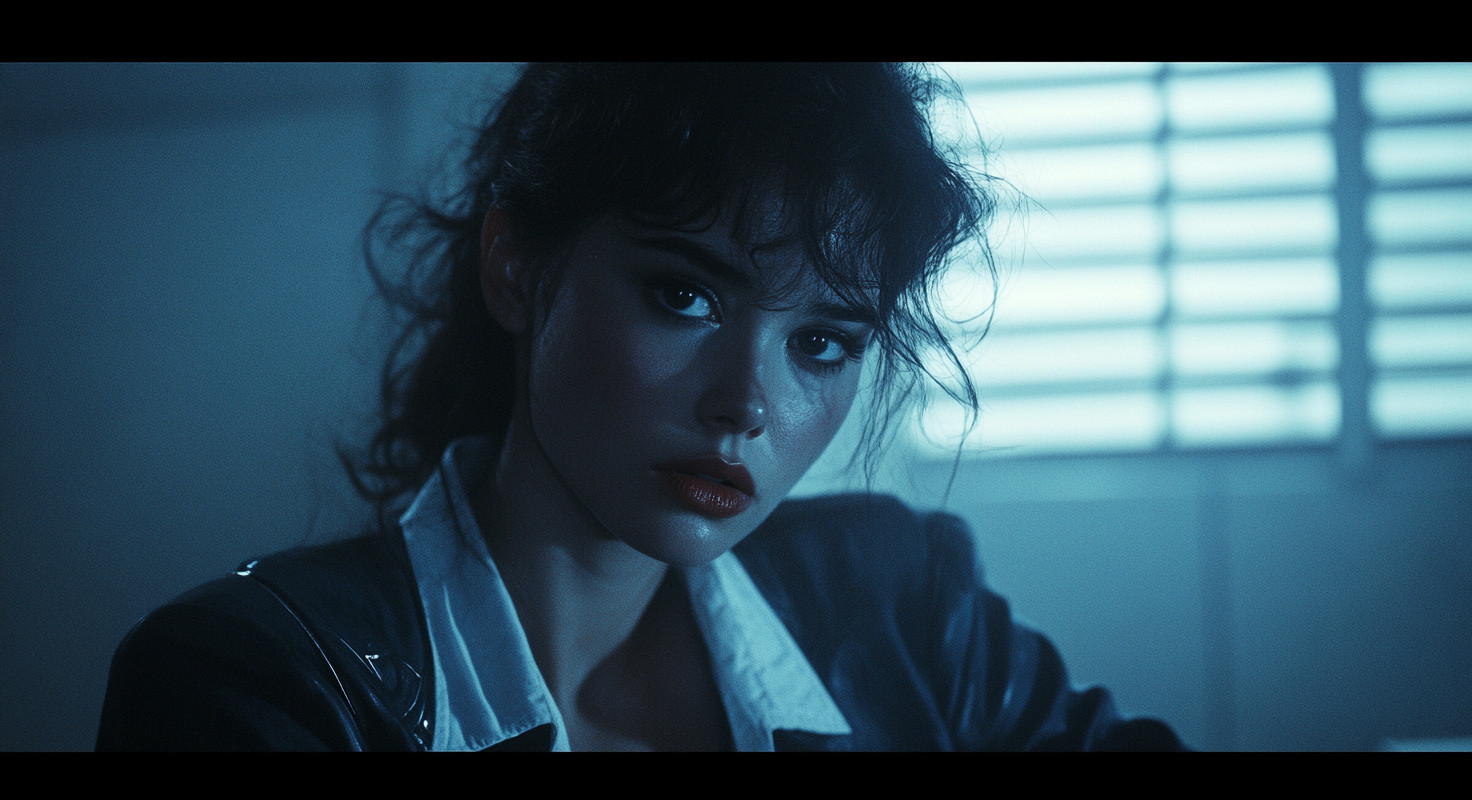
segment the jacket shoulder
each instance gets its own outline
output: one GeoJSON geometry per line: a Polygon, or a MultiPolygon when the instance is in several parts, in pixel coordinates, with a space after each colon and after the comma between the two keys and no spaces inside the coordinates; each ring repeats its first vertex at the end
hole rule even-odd
{"type": "Polygon", "coordinates": [[[432,658],[411,566],[401,535],[395,530],[272,555],[244,563],[235,574],[257,581],[288,609],[317,651],[336,673],[338,684],[362,730],[368,749],[418,747],[427,742],[432,658]]]}
{"type": "Polygon", "coordinates": [[[1155,720],[1121,720],[1104,690],[1073,691],[1058,653],[1047,639],[1013,620],[1006,601],[986,588],[973,535],[963,520],[949,513],[916,511],[895,498],[877,495],[837,495],[786,502],[734,551],[801,647],[856,731],[841,747],[872,750],[1075,749],[1177,749],[1181,745],[1169,729],[1155,720]]]}
{"type": "Polygon", "coordinates": [[[401,537],[396,533],[366,535],[330,544],[295,549],[247,561],[235,573],[261,583],[302,618],[309,627],[321,626],[331,637],[349,639],[356,646],[366,649],[397,647],[417,638],[421,618],[412,571],[401,537]]]}
{"type": "Polygon", "coordinates": [[[846,581],[882,581],[889,589],[912,581],[931,581],[938,566],[962,572],[954,577],[968,583],[980,583],[981,573],[972,534],[965,522],[950,513],[916,510],[893,496],[876,494],[843,494],[794,499],[781,504],[757,530],[734,549],[748,569],[793,574],[816,571],[822,578],[846,581]]]}
{"type": "Polygon", "coordinates": [[[411,573],[396,537],[372,535],[314,547],[297,549],[245,562],[233,574],[195,588],[149,614],[127,635],[114,657],[98,740],[98,749],[414,749],[416,726],[426,717],[428,654],[411,573]]]}
{"type": "Polygon", "coordinates": [[[922,630],[928,625],[944,625],[943,618],[972,595],[985,590],[971,532],[964,522],[950,514],[915,510],[892,496],[852,494],[804,498],[783,503],[759,529],[733,549],[756,584],[798,640],[835,642],[836,627],[855,626],[846,633],[855,640],[868,640],[882,632],[909,646],[932,631],[922,630]]]}

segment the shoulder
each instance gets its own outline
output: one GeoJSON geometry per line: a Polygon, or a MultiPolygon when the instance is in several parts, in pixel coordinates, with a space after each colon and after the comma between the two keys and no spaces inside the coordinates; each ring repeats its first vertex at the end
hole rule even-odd
{"type": "Polygon", "coordinates": [[[370,621],[405,597],[412,585],[407,573],[397,569],[393,544],[387,536],[364,536],[329,544],[294,549],[246,561],[229,574],[203,584],[177,596],[142,619],[124,641],[125,648],[140,639],[172,635],[196,622],[228,623],[234,633],[246,631],[283,640],[295,639],[291,634],[323,628],[337,622],[360,621],[365,628],[377,627],[370,621]]]}
{"type": "Polygon", "coordinates": [[[1006,632],[1000,601],[983,587],[970,530],[954,515],[914,509],[892,497],[865,494],[815,497],[788,502],[734,551],[853,727],[853,735],[821,746],[867,750],[968,748],[977,738],[960,719],[975,687],[987,685],[989,642],[1006,632]]]}
{"type": "Polygon", "coordinates": [[[972,533],[964,521],[950,513],[914,509],[893,496],[874,494],[844,494],[795,499],[784,503],[750,536],[735,548],[736,555],[750,568],[819,570],[836,578],[885,577],[894,580],[928,578],[935,567],[965,567],[973,581],[980,578],[972,533]]]}
{"type": "Polygon", "coordinates": [[[1057,650],[1043,637],[1012,620],[1006,601],[986,588],[971,531],[955,514],[915,510],[894,498],[876,495],[839,495],[788,501],[734,550],[852,724],[855,733],[839,746],[865,750],[918,749],[1171,749],[1181,746],[1169,729],[1155,721],[1122,722],[1104,691],[1073,692],[1057,650]]]}
{"type": "Polygon", "coordinates": [[[982,589],[982,575],[970,529],[955,515],[917,510],[888,495],[855,494],[813,497],[788,501],[733,551],[788,627],[826,626],[836,618],[855,620],[938,619],[982,589]]]}
{"type": "Polygon", "coordinates": [[[384,647],[396,640],[412,639],[418,628],[419,615],[415,587],[401,538],[395,534],[370,534],[327,544],[293,549],[246,561],[231,574],[183,594],[148,617],[144,623],[191,608],[236,619],[240,624],[286,640],[303,631],[314,639],[344,640],[362,652],[384,647]]]}
{"type": "Polygon", "coordinates": [[[149,614],[129,632],[114,656],[98,743],[101,749],[359,749],[408,741],[399,719],[423,710],[427,654],[411,575],[393,536],[375,535],[289,551],[246,562],[233,573],[187,592],[149,614]]]}
{"type": "Polygon", "coordinates": [[[332,626],[338,635],[375,638],[417,624],[418,618],[416,589],[402,539],[396,532],[361,536],[329,544],[296,549],[245,562],[235,572],[264,586],[306,621],[332,626]]]}

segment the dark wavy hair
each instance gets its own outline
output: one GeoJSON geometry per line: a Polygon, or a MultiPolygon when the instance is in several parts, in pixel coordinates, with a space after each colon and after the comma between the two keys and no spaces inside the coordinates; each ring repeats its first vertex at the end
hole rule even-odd
{"type": "Polygon", "coordinates": [[[777,186],[812,269],[843,299],[878,319],[876,385],[883,391],[864,432],[867,459],[892,435],[892,420],[928,371],[927,352],[940,352],[962,380],[934,382],[975,413],[978,398],[932,304],[937,279],[957,245],[979,241],[985,267],[993,271],[983,231],[996,206],[985,177],[942,143],[933,131],[928,110],[940,99],[960,99],[954,83],[928,68],[886,63],[616,64],[531,64],[486,118],[459,173],[463,182],[445,198],[398,196],[386,201],[365,232],[365,256],[378,291],[405,322],[382,368],[380,426],[365,449],[338,448],[355,489],[383,515],[426,479],[451,441],[470,434],[504,434],[516,396],[515,342],[486,311],[479,282],[482,220],[490,206],[500,207],[516,236],[518,252],[540,275],[542,287],[555,286],[560,254],[593,219],[613,211],[680,224],[705,218],[734,202],[738,213],[761,192],[777,186]],[[384,268],[387,252],[407,257],[407,270],[392,278],[384,268]]]}

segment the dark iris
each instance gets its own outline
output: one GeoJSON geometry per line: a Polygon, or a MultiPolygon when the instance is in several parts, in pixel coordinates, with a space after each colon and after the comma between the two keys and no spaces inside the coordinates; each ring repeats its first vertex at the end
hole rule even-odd
{"type": "Polygon", "coordinates": [[[818,357],[827,354],[832,340],[826,335],[813,333],[797,337],[796,344],[798,350],[805,355],[812,357],[818,357]]]}
{"type": "Polygon", "coordinates": [[[675,287],[667,287],[664,291],[664,302],[672,309],[676,311],[683,311],[689,309],[700,298],[695,292],[688,289],[675,287]]]}

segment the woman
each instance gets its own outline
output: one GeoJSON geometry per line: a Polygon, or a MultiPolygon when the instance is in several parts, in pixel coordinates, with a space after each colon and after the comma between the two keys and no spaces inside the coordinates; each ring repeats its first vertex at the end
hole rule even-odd
{"type": "Polygon", "coordinates": [[[424,205],[402,226],[383,216],[391,240],[415,244],[420,273],[382,289],[417,314],[384,374],[385,421],[364,458],[347,460],[359,490],[379,507],[379,531],[347,542],[267,557],[166,605],[138,625],[116,654],[98,742],[99,749],[986,749],[1180,746],[1160,723],[1120,721],[1102,691],[1074,692],[1048,642],[1011,622],[1004,603],[982,587],[969,536],[954,517],[917,513],[877,495],[783,502],[844,422],[867,368],[888,394],[867,430],[874,445],[919,375],[926,347],[949,353],[926,295],[955,246],[979,238],[992,204],[982,185],[933,141],[925,110],[940,82],[898,65],[532,65],[486,124],[467,165],[467,187],[443,210],[424,205]]]}

